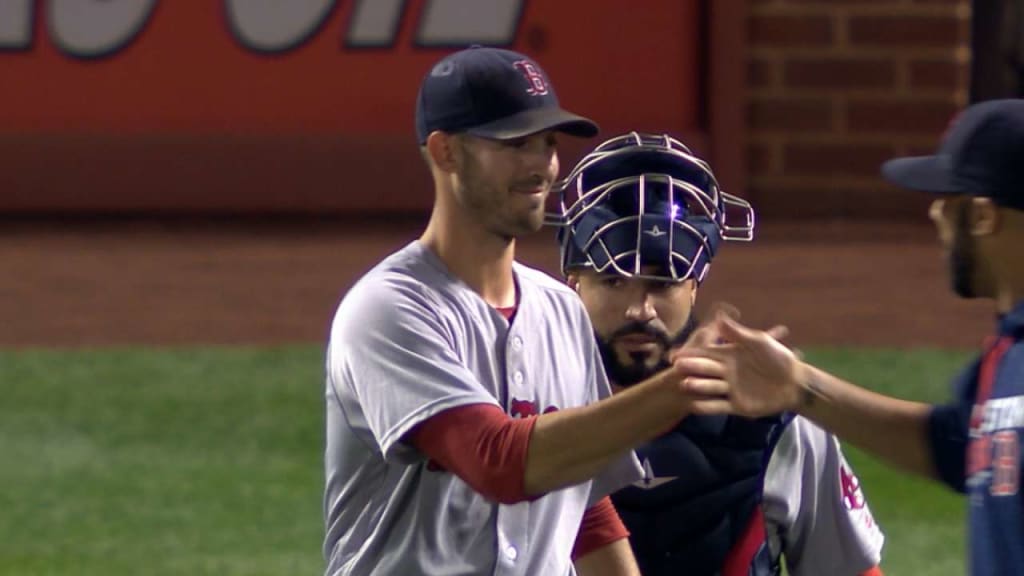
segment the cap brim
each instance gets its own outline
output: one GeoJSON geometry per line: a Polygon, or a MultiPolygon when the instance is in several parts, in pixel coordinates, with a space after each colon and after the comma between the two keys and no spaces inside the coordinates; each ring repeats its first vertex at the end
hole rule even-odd
{"type": "Polygon", "coordinates": [[[527,110],[492,122],[467,129],[467,133],[489,139],[504,140],[520,138],[548,130],[552,130],[569,134],[573,136],[588,138],[596,136],[599,132],[599,128],[596,123],[586,118],[556,107],[546,107],[527,110]]]}
{"type": "Polygon", "coordinates": [[[949,157],[943,155],[899,158],[887,161],[882,165],[881,172],[886,179],[895,184],[913,190],[938,194],[954,194],[962,192],[954,181],[949,157]]]}

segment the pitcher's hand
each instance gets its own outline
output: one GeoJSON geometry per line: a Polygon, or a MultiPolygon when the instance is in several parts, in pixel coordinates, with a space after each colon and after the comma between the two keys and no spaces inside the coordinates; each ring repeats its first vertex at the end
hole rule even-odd
{"type": "Polygon", "coordinates": [[[796,353],[778,341],[789,331],[780,326],[767,331],[751,329],[726,316],[719,316],[714,321],[721,341],[701,346],[686,346],[675,352],[674,363],[680,370],[707,375],[686,377],[683,384],[685,390],[697,396],[717,395],[720,399],[724,389],[729,406],[729,412],[746,417],[761,417],[795,409],[799,403],[805,368],[796,353]]]}

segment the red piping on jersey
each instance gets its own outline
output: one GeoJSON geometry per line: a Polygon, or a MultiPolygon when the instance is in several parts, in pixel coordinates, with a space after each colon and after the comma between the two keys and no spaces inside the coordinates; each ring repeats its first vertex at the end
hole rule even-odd
{"type": "Polygon", "coordinates": [[[536,417],[512,419],[497,406],[489,404],[474,404],[452,408],[429,418],[412,430],[408,437],[411,444],[431,460],[431,464],[452,472],[486,498],[504,504],[513,504],[534,499],[525,494],[525,474],[527,450],[536,417]]]}
{"type": "MultiPolygon", "coordinates": [[[[978,387],[976,394],[976,405],[984,405],[990,397],[995,378],[995,372],[1004,355],[1014,343],[1013,339],[1006,337],[1000,337],[995,342],[989,352],[985,354],[979,370],[978,387]]],[[[976,423],[972,417],[971,426],[972,430],[981,425],[980,418],[982,414],[979,410],[973,415],[979,419],[976,423]]]]}
{"type": "Polygon", "coordinates": [[[729,552],[723,564],[721,572],[721,576],[748,576],[754,557],[766,541],[763,511],[759,505],[754,510],[742,535],[729,552]]]}

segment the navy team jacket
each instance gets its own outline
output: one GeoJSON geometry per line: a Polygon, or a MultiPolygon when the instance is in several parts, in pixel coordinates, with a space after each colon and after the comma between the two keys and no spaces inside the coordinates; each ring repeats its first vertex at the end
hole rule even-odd
{"type": "Polygon", "coordinates": [[[1012,311],[999,319],[997,336],[983,355],[966,368],[955,383],[956,399],[953,403],[935,408],[930,417],[930,439],[933,458],[942,480],[952,488],[968,495],[969,566],[971,576],[1024,576],[1024,501],[1020,491],[1022,430],[1024,426],[1024,314],[1024,302],[1019,302],[1012,311]],[[979,380],[984,371],[995,375],[987,398],[978,398],[979,380]]]}

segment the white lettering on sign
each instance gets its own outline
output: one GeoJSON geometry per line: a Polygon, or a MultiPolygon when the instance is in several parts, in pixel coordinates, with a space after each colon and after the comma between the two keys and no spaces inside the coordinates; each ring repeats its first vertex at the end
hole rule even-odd
{"type": "Polygon", "coordinates": [[[246,48],[261,52],[277,52],[291,49],[301,44],[314,35],[330,14],[335,0],[225,0],[228,18],[235,36],[246,48]]]}
{"type": "Polygon", "coordinates": [[[49,0],[47,22],[51,38],[63,52],[71,56],[87,58],[101,56],[114,52],[131,42],[144,27],[158,0],[49,0]]]}
{"type": "Polygon", "coordinates": [[[398,34],[399,28],[404,12],[405,6],[405,0],[357,0],[353,10],[345,36],[344,43],[347,47],[366,48],[385,48],[393,46],[398,34]]]}
{"type": "Polygon", "coordinates": [[[0,49],[23,49],[31,46],[32,36],[32,16],[33,0],[0,0],[0,49]]]}
{"type": "MultiPolygon", "coordinates": [[[[61,51],[70,56],[85,58],[108,56],[124,48],[140,34],[149,21],[159,0],[48,0],[46,14],[47,33],[61,51]]],[[[415,44],[426,47],[451,47],[475,44],[490,45],[507,45],[513,42],[524,11],[526,0],[425,0],[416,29],[415,44]]],[[[283,52],[297,47],[316,35],[338,4],[335,0],[224,0],[223,5],[232,34],[245,48],[262,53],[283,52]]],[[[386,48],[395,45],[402,20],[410,10],[406,0],[352,0],[354,4],[343,38],[343,46],[351,48],[386,48]]],[[[32,0],[0,0],[0,49],[26,49],[32,45],[36,2],[32,0]]]]}

